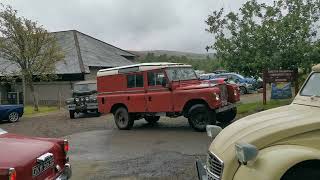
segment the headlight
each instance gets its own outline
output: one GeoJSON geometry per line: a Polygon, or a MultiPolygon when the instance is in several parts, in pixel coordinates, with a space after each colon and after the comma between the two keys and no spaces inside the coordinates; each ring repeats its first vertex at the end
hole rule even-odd
{"type": "Polygon", "coordinates": [[[84,99],[88,102],[89,101],[89,97],[87,97],[84,99]]]}
{"type": "Polygon", "coordinates": [[[220,95],[218,93],[214,93],[215,100],[219,101],[220,99],[220,95]]]}
{"type": "Polygon", "coordinates": [[[79,98],[75,98],[75,101],[78,102],[79,102],[79,98]]]}
{"type": "Polygon", "coordinates": [[[237,96],[238,94],[236,89],[234,89],[234,96],[237,96]]]}
{"type": "Polygon", "coordinates": [[[258,151],[257,147],[251,144],[243,143],[236,143],[235,145],[235,149],[236,155],[240,163],[246,165],[248,161],[256,160],[254,159],[258,156],[258,151]]]}

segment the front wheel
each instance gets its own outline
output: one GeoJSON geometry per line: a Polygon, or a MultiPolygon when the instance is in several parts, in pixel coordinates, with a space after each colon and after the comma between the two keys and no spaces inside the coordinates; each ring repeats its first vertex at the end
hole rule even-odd
{"type": "Polygon", "coordinates": [[[10,112],[8,118],[9,122],[13,123],[19,121],[19,117],[20,119],[19,114],[19,113],[14,111],[12,112],[10,112]]]}
{"type": "Polygon", "coordinates": [[[202,104],[196,104],[198,105],[193,105],[190,109],[188,115],[188,121],[191,127],[197,131],[202,132],[206,130],[206,126],[215,124],[216,122],[215,112],[207,107],[206,105],[202,104]]]}
{"type": "Polygon", "coordinates": [[[147,116],[143,118],[148,122],[148,123],[153,124],[159,121],[160,117],[161,116],[147,116]]]}
{"type": "Polygon", "coordinates": [[[123,130],[129,130],[133,127],[134,121],[130,116],[126,108],[122,107],[118,108],[114,114],[114,116],[115,122],[118,128],[118,129],[123,130]]]}

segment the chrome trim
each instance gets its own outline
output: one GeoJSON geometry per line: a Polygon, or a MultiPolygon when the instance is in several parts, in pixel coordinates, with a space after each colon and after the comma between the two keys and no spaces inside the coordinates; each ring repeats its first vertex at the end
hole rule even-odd
{"type": "Polygon", "coordinates": [[[224,163],[218,156],[211,152],[208,152],[207,165],[206,164],[207,168],[206,167],[208,174],[213,175],[214,175],[216,179],[221,180],[223,175],[224,165],[224,163]],[[220,176],[216,174],[213,172],[211,172],[210,167],[208,164],[209,162],[209,157],[210,155],[214,156],[219,162],[221,166],[221,169],[220,176]]]}
{"type": "Polygon", "coordinates": [[[130,90],[126,91],[120,91],[106,92],[101,92],[97,94],[99,95],[108,94],[112,94],[127,93],[134,93],[141,92],[145,92],[145,90],[134,90],[128,91],[130,90]]]}
{"type": "Polygon", "coordinates": [[[146,90],[148,91],[169,91],[169,89],[167,88],[155,88],[151,89],[146,90]]]}
{"type": "Polygon", "coordinates": [[[53,158],[53,154],[51,153],[46,153],[37,158],[37,162],[43,162],[50,158],[53,158]]]}

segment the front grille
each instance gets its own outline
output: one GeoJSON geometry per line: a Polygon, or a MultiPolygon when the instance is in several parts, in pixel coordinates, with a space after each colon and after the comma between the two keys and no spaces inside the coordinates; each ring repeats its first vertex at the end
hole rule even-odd
{"type": "Polygon", "coordinates": [[[221,92],[220,96],[221,94],[221,101],[223,106],[224,106],[228,104],[228,93],[227,86],[225,84],[221,84],[220,86],[219,84],[219,88],[221,92]]]}
{"type": "Polygon", "coordinates": [[[213,154],[209,152],[208,154],[207,163],[208,179],[216,180],[220,180],[222,176],[223,168],[223,161],[218,158],[218,157],[213,154]]]}

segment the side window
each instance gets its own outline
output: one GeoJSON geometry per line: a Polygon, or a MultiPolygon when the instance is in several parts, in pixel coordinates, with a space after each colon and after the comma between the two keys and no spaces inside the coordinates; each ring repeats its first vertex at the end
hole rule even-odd
{"type": "Polygon", "coordinates": [[[127,75],[127,86],[128,88],[132,88],[143,87],[143,75],[141,74],[130,74],[132,75],[127,75]]]}
{"type": "Polygon", "coordinates": [[[166,83],[166,79],[164,73],[162,72],[149,72],[147,73],[148,77],[148,86],[154,86],[161,85],[166,83]]]}

